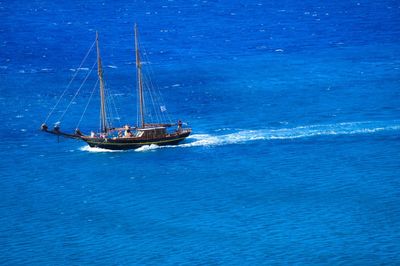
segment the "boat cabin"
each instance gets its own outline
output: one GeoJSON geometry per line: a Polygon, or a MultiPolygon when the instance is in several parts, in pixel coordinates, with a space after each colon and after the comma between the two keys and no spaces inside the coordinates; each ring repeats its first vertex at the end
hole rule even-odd
{"type": "Polygon", "coordinates": [[[159,138],[159,137],[161,138],[166,136],[167,132],[165,127],[154,127],[150,128],[139,128],[135,130],[137,131],[135,137],[146,138],[144,139],[159,138]]]}

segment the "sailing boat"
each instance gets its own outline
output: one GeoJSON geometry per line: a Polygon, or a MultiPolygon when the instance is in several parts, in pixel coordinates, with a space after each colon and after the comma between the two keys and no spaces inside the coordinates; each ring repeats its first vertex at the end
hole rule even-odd
{"type": "MultiPolygon", "coordinates": [[[[135,149],[145,145],[175,145],[182,141],[191,134],[192,130],[189,128],[185,128],[180,120],[176,123],[146,123],[145,118],[144,98],[143,87],[143,76],[141,59],[139,49],[137,27],[135,23],[135,50],[136,58],[137,84],[139,107],[139,114],[140,120],[135,127],[127,125],[120,127],[111,127],[107,118],[105,88],[103,77],[102,63],[100,53],[98,37],[98,33],[96,31],[97,70],[100,93],[100,132],[96,133],[93,130],[90,135],[85,135],[77,128],[73,134],[62,132],[58,123],[50,130],[44,122],[41,127],[42,131],[59,136],[85,141],[91,147],[95,147],[113,150],[120,150],[135,149]],[[173,126],[177,126],[177,128],[171,131],[173,126]]],[[[165,107],[161,106],[161,112],[165,107]]]]}

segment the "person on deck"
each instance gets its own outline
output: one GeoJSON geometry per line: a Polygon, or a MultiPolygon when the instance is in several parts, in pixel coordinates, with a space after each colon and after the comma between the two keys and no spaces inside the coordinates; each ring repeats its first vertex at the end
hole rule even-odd
{"type": "Polygon", "coordinates": [[[48,127],[44,122],[41,126],[41,130],[43,131],[47,131],[48,129],[48,127]]]}
{"type": "Polygon", "coordinates": [[[130,128],[129,128],[125,130],[124,137],[132,137],[133,135],[130,128]]]}
{"type": "Polygon", "coordinates": [[[178,120],[177,125],[178,125],[177,130],[179,132],[181,132],[182,128],[182,121],[180,120],[178,120]]]}

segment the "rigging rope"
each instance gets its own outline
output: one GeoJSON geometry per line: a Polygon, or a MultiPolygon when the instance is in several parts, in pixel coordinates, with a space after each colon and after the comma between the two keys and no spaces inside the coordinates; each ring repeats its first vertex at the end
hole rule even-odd
{"type": "Polygon", "coordinates": [[[78,123],[77,124],[76,129],[78,129],[83,118],[91,101],[92,97],[97,86],[99,81],[99,80],[98,78],[93,88],[87,103],[83,112],[80,118],[78,123]]]}
{"type": "Polygon", "coordinates": [[[106,83],[105,85],[105,90],[104,88],[105,96],[105,105],[106,113],[108,114],[106,118],[107,128],[112,128],[112,124],[114,115],[113,111],[110,106],[109,103],[110,95],[110,91],[106,88],[108,87],[106,83]]]}
{"type": "Polygon", "coordinates": [[[153,109],[156,117],[156,122],[161,124],[162,120],[159,115],[157,111],[155,104],[156,106],[156,104],[153,98],[152,91],[151,93],[151,89],[145,82],[145,88],[149,93],[151,102],[152,102],[153,109]]]}
{"type": "Polygon", "coordinates": [[[88,56],[92,50],[95,44],[95,41],[94,41],[86,54],[81,62],[79,66],[76,70],[72,78],[68,84],[66,88],[61,95],[58,100],[49,113],[44,122],[45,123],[47,123],[48,120],[53,113],[56,108],[67,91],[77,75],[79,71],[85,62],[88,56]]]}
{"type": "Polygon", "coordinates": [[[115,120],[118,120],[118,122],[120,121],[120,117],[116,106],[114,98],[110,89],[109,94],[109,98],[111,99],[110,103],[111,101],[111,106],[110,108],[114,107],[113,112],[114,115],[114,110],[115,112],[117,116],[117,118],[112,117],[114,121],[115,120]]]}
{"type": "Polygon", "coordinates": [[[155,89],[156,87],[153,83],[151,78],[149,74],[146,74],[146,78],[149,80],[150,84],[148,87],[149,94],[152,101],[154,111],[156,114],[159,120],[163,122],[166,122],[167,118],[166,120],[165,114],[161,111],[161,106],[162,106],[166,105],[164,103],[160,101],[160,97],[157,93],[155,89]]]}
{"type": "Polygon", "coordinates": [[[84,80],[77,91],[76,92],[74,96],[73,97],[65,110],[60,117],[58,121],[61,121],[71,105],[73,101],[76,97],[85,83],[88,78],[93,70],[97,62],[97,60],[96,60],[93,65],[92,67],[86,76],[84,80]]]}
{"type": "MultiPolygon", "coordinates": [[[[160,88],[159,87],[157,83],[154,87],[154,85],[151,78],[149,77],[154,76],[154,71],[150,63],[148,68],[149,70],[149,74],[148,72],[147,78],[150,82],[151,87],[156,89],[154,90],[155,96],[155,101],[159,106],[161,109],[161,105],[165,105],[165,101],[163,99],[160,88]]],[[[172,125],[172,121],[169,114],[168,110],[166,108],[165,113],[161,111],[160,114],[162,118],[163,119],[168,120],[172,125]]],[[[144,52],[143,57],[145,58],[146,62],[150,62],[149,61],[147,54],[148,54],[146,50],[144,48],[143,50],[144,52]]]]}

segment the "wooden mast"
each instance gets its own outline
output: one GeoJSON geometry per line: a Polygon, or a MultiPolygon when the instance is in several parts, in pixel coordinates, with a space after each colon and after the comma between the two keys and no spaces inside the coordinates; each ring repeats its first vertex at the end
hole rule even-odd
{"type": "Polygon", "coordinates": [[[99,45],[98,38],[98,33],[96,30],[96,40],[97,56],[98,74],[100,83],[100,87],[101,107],[101,132],[106,134],[107,130],[106,109],[105,106],[105,98],[104,85],[103,76],[102,65],[100,55],[99,45]]]}
{"type": "Polygon", "coordinates": [[[136,23],[134,27],[135,37],[135,47],[136,57],[137,77],[138,84],[139,96],[140,113],[141,123],[141,128],[144,128],[145,126],[144,114],[143,107],[143,101],[144,103],[143,94],[143,88],[142,79],[141,66],[139,50],[138,37],[137,27],[136,23]]]}

